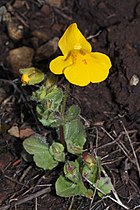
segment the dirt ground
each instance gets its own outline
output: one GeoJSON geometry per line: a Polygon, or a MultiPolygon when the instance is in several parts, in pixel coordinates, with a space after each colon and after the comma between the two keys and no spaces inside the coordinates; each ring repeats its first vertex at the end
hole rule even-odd
{"type": "MultiPolygon", "coordinates": [[[[82,32],[91,44],[94,51],[106,53],[111,59],[112,65],[109,76],[105,81],[99,84],[91,84],[85,87],[70,86],[71,96],[69,100],[69,104],[78,103],[82,109],[81,116],[86,119],[85,124],[88,138],[88,142],[94,144],[98,140],[97,154],[102,158],[102,163],[108,175],[111,179],[115,189],[121,200],[129,209],[140,209],[140,140],[140,84],[139,80],[140,76],[140,0],[131,0],[127,1],[113,0],[4,0],[0,0],[0,7],[0,104],[0,206],[0,210],[10,209],[11,210],[67,210],[98,210],[123,210],[124,208],[107,198],[100,199],[96,196],[92,204],[90,199],[79,197],[66,199],[56,196],[54,188],[54,183],[61,169],[57,168],[52,171],[43,171],[35,167],[33,163],[26,163],[22,158],[22,142],[24,138],[34,131],[39,132],[45,136],[47,132],[43,126],[37,121],[33,103],[29,101],[29,97],[34,89],[34,87],[21,87],[20,78],[18,68],[34,66],[45,72],[49,72],[48,63],[60,53],[56,43],[70,23],[76,22],[82,32]],[[15,49],[21,50],[16,52],[20,55],[19,62],[15,57],[15,49]]],[[[60,85],[64,86],[60,75],[60,85]]]]}

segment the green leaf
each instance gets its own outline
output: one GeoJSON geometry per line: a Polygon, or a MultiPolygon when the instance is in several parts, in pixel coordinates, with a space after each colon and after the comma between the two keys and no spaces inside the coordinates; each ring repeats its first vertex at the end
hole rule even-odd
{"type": "Polygon", "coordinates": [[[57,142],[54,142],[50,147],[50,151],[51,155],[55,158],[54,159],[60,162],[64,162],[65,161],[64,146],[61,144],[57,142]]]}
{"type": "Polygon", "coordinates": [[[44,102],[46,98],[47,93],[47,89],[46,86],[42,85],[39,89],[33,92],[32,96],[32,100],[39,102],[44,103],[44,102]]]}
{"type": "Polygon", "coordinates": [[[45,108],[44,110],[44,107],[41,105],[43,104],[39,104],[38,106],[37,104],[36,110],[38,114],[38,118],[40,122],[41,122],[43,126],[58,127],[61,123],[62,121],[59,115],[59,113],[45,108]]]}
{"type": "Polygon", "coordinates": [[[64,166],[64,171],[66,178],[67,178],[71,181],[75,183],[80,183],[78,182],[82,180],[81,175],[79,171],[79,164],[77,160],[73,161],[68,161],[64,166]]]}
{"type": "Polygon", "coordinates": [[[59,108],[63,99],[63,91],[59,88],[58,88],[55,86],[54,85],[50,92],[46,95],[46,101],[50,102],[49,103],[49,107],[48,108],[54,111],[59,111],[59,108]],[[51,102],[51,107],[50,105],[51,102]]]}
{"type": "Polygon", "coordinates": [[[54,85],[53,87],[52,87],[48,90],[47,91],[45,87],[46,94],[43,89],[41,89],[34,94],[33,97],[36,101],[38,98],[40,102],[41,103],[37,105],[36,110],[38,114],[38,118],[41,123],[45,126],[55,127],[59,127],[62,122],[62,120],[60,110],[60,106],[63,98],[63,94],[62,90],[54,85]]]}
{"type": "Polygon", "coordinates": [[[87,189],[81,181],[78,182],[80,183],[75,183],[68,180],[63,176],[61,175],[57,180],[55,184],[56,192],[57,195],[63,197],[69,197],[79,195],[86,196],[88,194],[88,190],[87,189]]]}
{"type": "Polygon", "coordinates": [[[64,134],[68,152],[70,152],[70,153],[78,155],[82,153],[84,144],[85,144],[86,140],[86,135],[85,130],[83,125],[79,119],[74,119],[76,120],[73,120],[69,122],[65,123],[64,128],[64,134]]]}
{"type": "Polygon", "coordinates": [[[58,165],[58,161],[54,160],[53,156],[50,153],[48,144],[47,144],[42,140],[40,136],[32,136],[24,140],[23,145],[23,146],[28,153],[33,155],[33,158],[37,166],[44,169],[44,170],[46,169],[50,169],[50,170],[57,166],[58,165]]]}
{"type": "Polygon", "coordinates": [[[100,196],[101,198],[105,195],[109,194],[110,193],[112,189],[112,185],[111,181],[109,177],[102,177],[98,180],[97,181],[97,188],[101,190],[103,193],[102,193],[98,191],[99,198],[100,196]]]}
{"type": "Polygon", "coordinates": [[[73,106],[70,106],[65,116],[65,122],[71,122],[69,121],[76,119],[77,117],[78,119],[80,114],[80,110],[79,106],[75,105],[71,105],[73,106]]]}
{"type": "MultiPolygon", "coordinates": [[[[83,147],[84,143],[81,147],[79,144],[79,141],[78,143],[76,142],[74,142],[74,143],[70,140],[66,142],[67,146],[67,148],[68,152],[72,154],[77,155],[81,154],[83,151],[83,147]]],[[[85,139],[82,139],[82,136],[80,140],[81,140],[81,141],[85,139]]]]}
{"type": "Polygon", "coordinates": [[[93,166],[89,167],[86,165],[83,166],[82,175],[82,176],[88,180],[92,183],[95,184],[97,180],[99,173],[99,169],[97,164],[95,163],[93,166]]]}

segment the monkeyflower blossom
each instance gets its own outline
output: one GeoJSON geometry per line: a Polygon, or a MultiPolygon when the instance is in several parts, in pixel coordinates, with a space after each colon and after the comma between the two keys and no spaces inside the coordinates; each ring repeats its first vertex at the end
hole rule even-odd
{"type": "Polygon", "coordinates": [[[75,85],[81,86],[85,86],[89,84],[90,82],[93,83],[98,83],[104,81],[107,77],[109,73],[109,69],[111,68],[111,62],[108,56],[102,53],[96,52],[92,52],[92,48],[90,44],[82,34],[78,28],[76,23],[72,23],[66,30],[63,35],[60,39],[58,43],[58,45],[62,52],[63,56],[60,56],[51,61],[50,66],[50,70],[55,74],[64,74],[67,80],[71,83],[75,85]]]}

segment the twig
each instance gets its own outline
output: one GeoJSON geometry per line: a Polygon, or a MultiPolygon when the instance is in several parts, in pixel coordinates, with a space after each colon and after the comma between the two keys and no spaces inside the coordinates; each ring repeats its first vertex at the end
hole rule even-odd
{"type": "MultiPolygon", "coordinates": [[[[96,134],[96,141],[95,139],[96,144],[96,148],[98,148],[99,133],[98,130],[95,126],[96,134]]],[[[96,149],[95,148],[95,150],[96,150],[96,149]]],[[[96,152],[97,154],[97,151],[96,152]]]]}
{"type": "MultiPolygon", "coordinates": [[[[125,209],[130,209],[123,204],[120,199],[113,185],[112,185],[112,191],[116,199],[116,201],[115,200],[113,200],[113,198],[109,196],[110,199],[119,204],[120,206],[124,207],[125,209]],[[116,202],[117,201],[117,202],[116,202]]],[[[108,177],[107,173],[105,171],[104,168],[102,167],[102,171],[106,177],[108,177]]]]}
{"type": "Polygon", "coordinates": [[[133,145],[127,130],[126,129],[122,121],[119,122],[122,124],[122,125],[126,135],[129,141],[130,145],[132,149],[133,154],[136,162],[137,170],[138,168],[139,178],[140,176],[140,166],[138,162],[138,159],[135,152],[133,145]]]}
{"type": "Polygon", "coordinates": [[[122,142],[119,142],[119,138],[121,137],[121,134],[119,135],[117,139],[113,138],[102,126],[101,129],[113,140],[113,144],[115,140],[116,143],[121,149],[125,155],[126,155],[130,162],[131,162],[136,165],[136,163],[131,157],[128,150],[127,149],[123,144],[122,142]]]}
{"type": "MultiPolygon", "coordinates": [[[[51,188],[49,187],[46,188],[41,190],[37,192],[25,197],[21,199],[20,199],[14,203],[15,208],[17,205],[20,205],[24,203],[40,196],[46,193],[51,192],[51,188]]],[[[0,207],[0,210],[6,210],[10,208],[12,205],[13,207],[13,203],[6,205],[2,207],[0,207]]]]}
{"type": "Polygon", "coordinates": [[[35,210],[37,210],[38,209],[37,198],[35,198],[35,210]]]}
{"type": "Polygon", "coordinates": [[[140,208],[140,205],[136,206],[135,205],[134,209],[140,208]]]}
{"type": "Polygon", "coordinates": [[[19,205],[24,203],[28,201],[38,197],[46,193],[51,192],[51,188],[49,187],[46,188],[32,194],[21,199],[16,202],[15,205],[19,205]]]}
{"type": "MultiPolygon", "coordinates": [[[[108,195],[103,198],[108,198],[119,205],[120,206],[124,208],[125,209],[130,209],[122,203],[117,194],[112,184],[113,191],[112,189],[112,191],[116,199],[115,199],[109,195],[108,195]]],[[[96,187],[96,189],[104,195],[105,195],[103,191],[96,186],[85,177],[83,178],[87,179],[85,180],[91,184],[89,185],[94,185],[92,186],[96,187]]]]}
{"type": "MultiPolygon", "coordinates": [[[[113,141],[110,142],[103,145],[97,147],[96,150],[102,149],[116,143],[116,141],[118,141],[122,135],[126,134],[125,133],[123,130],[115,140],[102,126],[101,128],[113,141]]],[[[132,134],[137,132],[137,130],[132,130],[127,132],[130,134],[132,134]]]]}
{"type": "Polygon", "coordinates": [[[74,196],[73,196],[69,207],[68,210],[72,210],[73,202],[74,204],[74,196]]]}
{"type": "Polygon", "coordinates": [[[35,114],[34,113],[34,112],[31,106],[30,107],[30,102],[29,104],[25,94],[23,94],[23,93],[17,86],[14,82],[19,81],[16,79],[12,81],[11,81],[4,79],[0,79],[0,82],[8,83],[14,87],[14,93],[17,91],[20,95],[21,99],[28,110],[29,110],[33,117],[36,123],[38,131],[40,132],[40,129],[38,125],[38,121],[35,114]]]}
{"type": "Polygon", "coordinates": [[[72,20],[72,17],[67,16],[69,15],[64,14],[64,12],[61,12],[61,10],[55,7],[53,7],[54,11],[59,15],[60,15],[64,18],[68,20],[72,20]]]}
{"type": "Polygon", "coordinates": [[[89,40],[94,38],[100,35],[103,31],[104,30],[99,30],[96,34],[88,36],[86,39],[89,40]]]}
{"type": "MultiPolygon", "coordinates": [[[[100,204],[102,202],[104,202],[102,201],[106,198],[104,196],[102,199],[97,201],[89,210],[94,210],[96,206],[100,204]]],[[[96,209],[96,210],[100,208],[100,207],[99,205],[96,209]]]]}
{"type": "Polygon", "coordinates": [[[102,162],[102,165],[109,165],[117,162],[122,160],[122,158],[123,160],[125,156],[121,156],[123,157],[118,157],[118,158],[114,160],[110,160],[105,162],[102,162]]]}
{"type": "Polygon", "coordinates": [[[13,182],[25,187],[28,188],[28,185],[24,184],[23,184],[20,182],[6,175],[4,175],[5,178],[13,182]]]}
{"type": "Polygon", "coordinates": [[[26,168],[19,180],[19,182],[23,182],[22,181],[31,169],[33,167],[31,166],[30,166],[26,168]]]}
{"type": "Polygon", "coordinates": [[[90,208],[89,210],[93,209],[92,208],[92,205],[95,197],[96,191],[97,193],[97,189],[98,179],[95,185],[94,192],[93,190],[93,195],[91,199],[90,208]]]}

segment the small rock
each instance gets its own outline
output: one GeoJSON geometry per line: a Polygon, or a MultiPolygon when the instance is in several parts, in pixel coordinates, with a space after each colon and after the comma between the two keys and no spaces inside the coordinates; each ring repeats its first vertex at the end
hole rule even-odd
{"type": "Polygon", "coordinates": [[[8,133],[12,136],[19,138],[20,134],[19,136],[19,127],[17,125],[13,125],[8,131],[8,133]]]}
{"type": "Polygon", "coordinates": [[[50,11],[50,7],[49,6],[45,4],[45,5],[42,6],[41,11],[45,16],[49,16],[51,12],[50,11]]]}
{"type": "Polygon", "coordinates": [[[57,37],[55,37],[48,42],[38,48],[36,52],[35,59],[36,61],[40,61],[48,58],[54,54],[58,48],[58,42],[59,38],[57,37]]]}
{"type": "Polygon", "coordinates": [[[40,44],[39,46],[39,39],[36,37],[31,37],[30,40],[32,44],[33,47],[34,45],[34,49],[35,49],[39,48],[40,44]]]}
{"type": "Polygon", "coordinates": [[[18,74],[19,74],[19,69],[22,68],[32,67],[32,61],[34,54],[34,50],[31,48],[24,46],[23,47],[17,48],[9,51],[9,55],[7,56],[7,60],[8,62],[12,68],[13,73],[18,74]]]}
{"type": "Polygon", "coordinates": [[[135,74],[131,77],[130,82],[130,86],[136,86],[139,82],[139,77],[135,74]]]}
{"type": "Polygon", "coordinates": [[[45,32],[40,30],[35,30],[32,32],[32,36],[37,37],[39,39],[40,39],[44,41],[48,41],[50,39],[50,35],[47,35],[49,34],[45,32]]]}
{"type": "Polygon", "coordinates": [[[20,24],[16,22],[12,21],[10,21],[9,23],[8,21],[7,27],[8,33],[10,38],[14,41],[18,41],[22,39],[23,37],[24,32],[24,28],[23,25],[20,24]]]}
{"type": "MultiPolygon", "coordinates": [[[[61,30],[62,30],[64,26],[65,25],[56,23],[52,26],[52,30],[58,33],[62,33],[61,32],[61,30]]],[[[62,34],[60,34],[60,35],[61,35],[62,34]]]]}
{"type": "Polygon", "coordinates": [[[25,128],[21,128],[19,131],[21,140],[22,138],[26,138],[34,134],[35,133],[32,129],[31,127],[27,127],[25,128]]]}

